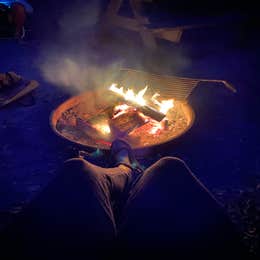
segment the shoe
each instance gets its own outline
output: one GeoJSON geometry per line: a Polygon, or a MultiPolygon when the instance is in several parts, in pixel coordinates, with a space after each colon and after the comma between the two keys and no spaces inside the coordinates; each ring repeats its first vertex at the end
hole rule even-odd
{"type": "Polygon", "coordinates": [[[37,88],[39,84],[37,81],[33,80],[26,80],[24,79],[19,75],[14,72],[7,72],[3,74],[0,73],[0,108],[28,94],[36,88],[37,88]]]}
{"type": "Polygon", "coordinates": [[[130,145],[125,141],[121,139],[117,139],[112,142],[112,144],[110,150],[110,167],[116,167],[120,165],[123,165],[129,168],[133,171],[138,173],[142,173],[143,172],[143,168],[142,167],[136,159],[134,155],[133,151],[130,145]]]}
{"type": "Polygon", "coordinates": [[[3,89],[9,87],[9,88],[17,85],[21,83],[22,81],[22,77],[19,75],[13,72],[7,72],[3,74],[1,72],[0,77],[0,89],[3,89]]]}

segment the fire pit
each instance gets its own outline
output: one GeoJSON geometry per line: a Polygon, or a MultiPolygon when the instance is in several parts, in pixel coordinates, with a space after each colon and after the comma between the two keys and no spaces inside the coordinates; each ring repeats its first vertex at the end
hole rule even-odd
{"type": "MultiPolygon", "coordinates": [[[[105,150],[109,149],[114,138],[119,136],[129,142],[134,149],[146,148],[159,145],[173,140],[184,134],[192,126],[195,116],[191,107],[186,99],[199,82],[208,80],[193,79],[155,75],[143,72],[124,69],[120,74],[115,84],[95,91],[87,91],[78,96],[74,96],[59,106],[51,115],[51,125],[54,131],[60,136],[70,141],[84,146],[90,148],[97,148],[105,150]],[[129,86],[139,86],[132,90],[122,87],[129,86]]],[[[212,81],[223,83],[234,91],[230,85],[223,81],[212,81]]]]}

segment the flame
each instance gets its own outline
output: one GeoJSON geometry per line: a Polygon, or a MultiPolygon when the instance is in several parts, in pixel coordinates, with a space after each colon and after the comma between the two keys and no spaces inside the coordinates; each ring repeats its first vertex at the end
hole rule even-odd
{"type": "Polygon", "coordinates": [[[118,84],[113,83],[109,89],[114,92],[115,92],[123,97],[127,100],[129,100],[138,104],[139,105],[144,106],[146,103],[145,99],[143,97],[148,87],[146,86],[144,89],[140,90],[136,95],[132,89],[128,89],[125,93],[123,87],[118,88],[117,85],[118,84]]]}
{"type": "Polygon", "coordinates": [[[114,107],[114,113],[113,118],[115,118],[130,111],[134,111],[132,110],[136,111],[136,109],[127,105],[128,104],[120,104],[122,105],[118,105],[114,107]]]}
{"type": "MultiPolygon", "coordinates": [[[[146,105],[147,101],[144,99],[144,95],[146,92],[148,88],[148,86],[147,86],[141,90],[140,90],[136,95],[132,89],[129,89],[126,91],[125,92],[123,87],[117,87],[117,84],[113,83],[110,87],[109,89],[114,92],[118,94],[123,97],[124,97],[125,100],[128,100],[138,104],[139,105],[143,106],[146,105]]],[[[158,105],[158,111],[166,115],[169,110],[170,109],[174,107],[174,101],[173,99],[158,101],[157,98],[158,96],[159,98],[160,94],[156,93],[152,96],[151,100],[157,107],[158,105]]]]}
{"type": "Polygon", "coordinates": [[[129,110],[130,106],[129,106],[126,104],[120,104],[122,105],[118,105],[115,107],[114,108],[115,111],[125,111],[129,110]]]}
{"type": "Polygon", "coordinates": [[[158,107],[159,105],[159,111],[164,114],[165,114],[169,111],[168,110],[174,107],[174,103],[173,99],[166,100],[162,100],[161,102],[156,99],[156,98],[160,96],[160,94],[156,93],[152,96],[151,100],[153,101],[154,105],[155,103],[158,107]]]}
{"type": "Polygon", "coordinates": [[[111,130],[108,124],[104,123],[102,124],[97,124],[96,123],[95,128],[99,131],[104,135],[107,135],[111,133],[111,130]]]}
{"type": "Polygon", "coordinates": [[[149,134],[154,135],[158,133],[162,130],[161,126],[158,124],[156,125],[155,125],[149,130],[149,134]]]}
{"type": "Polygon", "coordinates": [[[156,135],[156,134],[160,134],[161,131],[165,130],[165,120],[160,121],[162,122],[153,121],[152,124],[152,126],[150,130],[149,129],[149,134],[156,135]]]}

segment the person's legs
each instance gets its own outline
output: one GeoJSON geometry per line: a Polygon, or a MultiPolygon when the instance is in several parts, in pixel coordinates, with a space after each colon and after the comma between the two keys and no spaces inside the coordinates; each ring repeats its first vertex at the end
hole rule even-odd
{"type": "Polygon", "coordinates": [[[219,254],[225,256],[237,252],[241,249],[234,246],[240,245],[237,237],[232,225],[220,206],[205,187],[198,180],[189,169],[184,162],[179,159],[171,157],[165,157],[147,169],[132,190],[129,197],[125,210],[124,218],[120,230],[120,238],[122,241],[122,246],[136,253],[152,253],[169,254],[183,256],[187,255],[205,257],[219,254]]]}
{"type": "Polygon", "coordinates": [[[88,257],[92,252],[92,256],[98,254],[101,248],[109,250],[116,234],[114,216],[111,203],[111,192],[114,188],[110,185],[115,185],[119,190],[125,181],[123,175],[128,174],[126,169],[120,167],[105,169],[94,165],[82,159],[71,159],[66,162],[62,171],[39,195],[29,206],[7,232],[9,237],[11,237],[11,247],[26,251],[27,255],[35,256],[39,250],[46,254],[48,258],[48,253],[55,251],[58,255],[62,254],[66,255],[70,253],[80,255],[85,252],[88,257]],[[119,176],[119,180],[114,183],[114,176],[119,176]]]}

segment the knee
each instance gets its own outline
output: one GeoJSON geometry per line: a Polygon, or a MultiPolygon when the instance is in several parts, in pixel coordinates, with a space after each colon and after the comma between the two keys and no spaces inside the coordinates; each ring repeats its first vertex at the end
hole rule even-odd
{"type": "Polygon", "coordinates": [[[85,160],[81,158],[73,158],[66,160],[64,163],[64,167],[70,168],[74,168],[79,170],[84,169],[85,165],[85,160]]]}
{"type": "Polygon", "coordinates": [[[179,158],[178,157],[174,157],[166,156],[168,157],[164,157],[159,160],[158,163],[161,167],[168,167],[172,169],[180,169],[187,168],[187,166],[185,162],[179,158]]]}
{"type": "Polygon", "coordinates": [[[85,178],[90,176],[92,172],[87,166],[86,162],[84,159],[80,158],[73,158],[64,162],[63,169],[62,167],[62,172],[74,178],[77,176],[80,176],[85,178]]]}
{"type": "Polygon", "coordinates": [[[174,178],[182,176],[188,176],[192,175],[192,174],[185,162],[179,158],[175,157],[163,157],[156,163],[156,167],[158,170],[160,176],[163,175],[167,175],[167,178],[169,178],[169,173],[171,174],[172,178],[174,178]]]}

